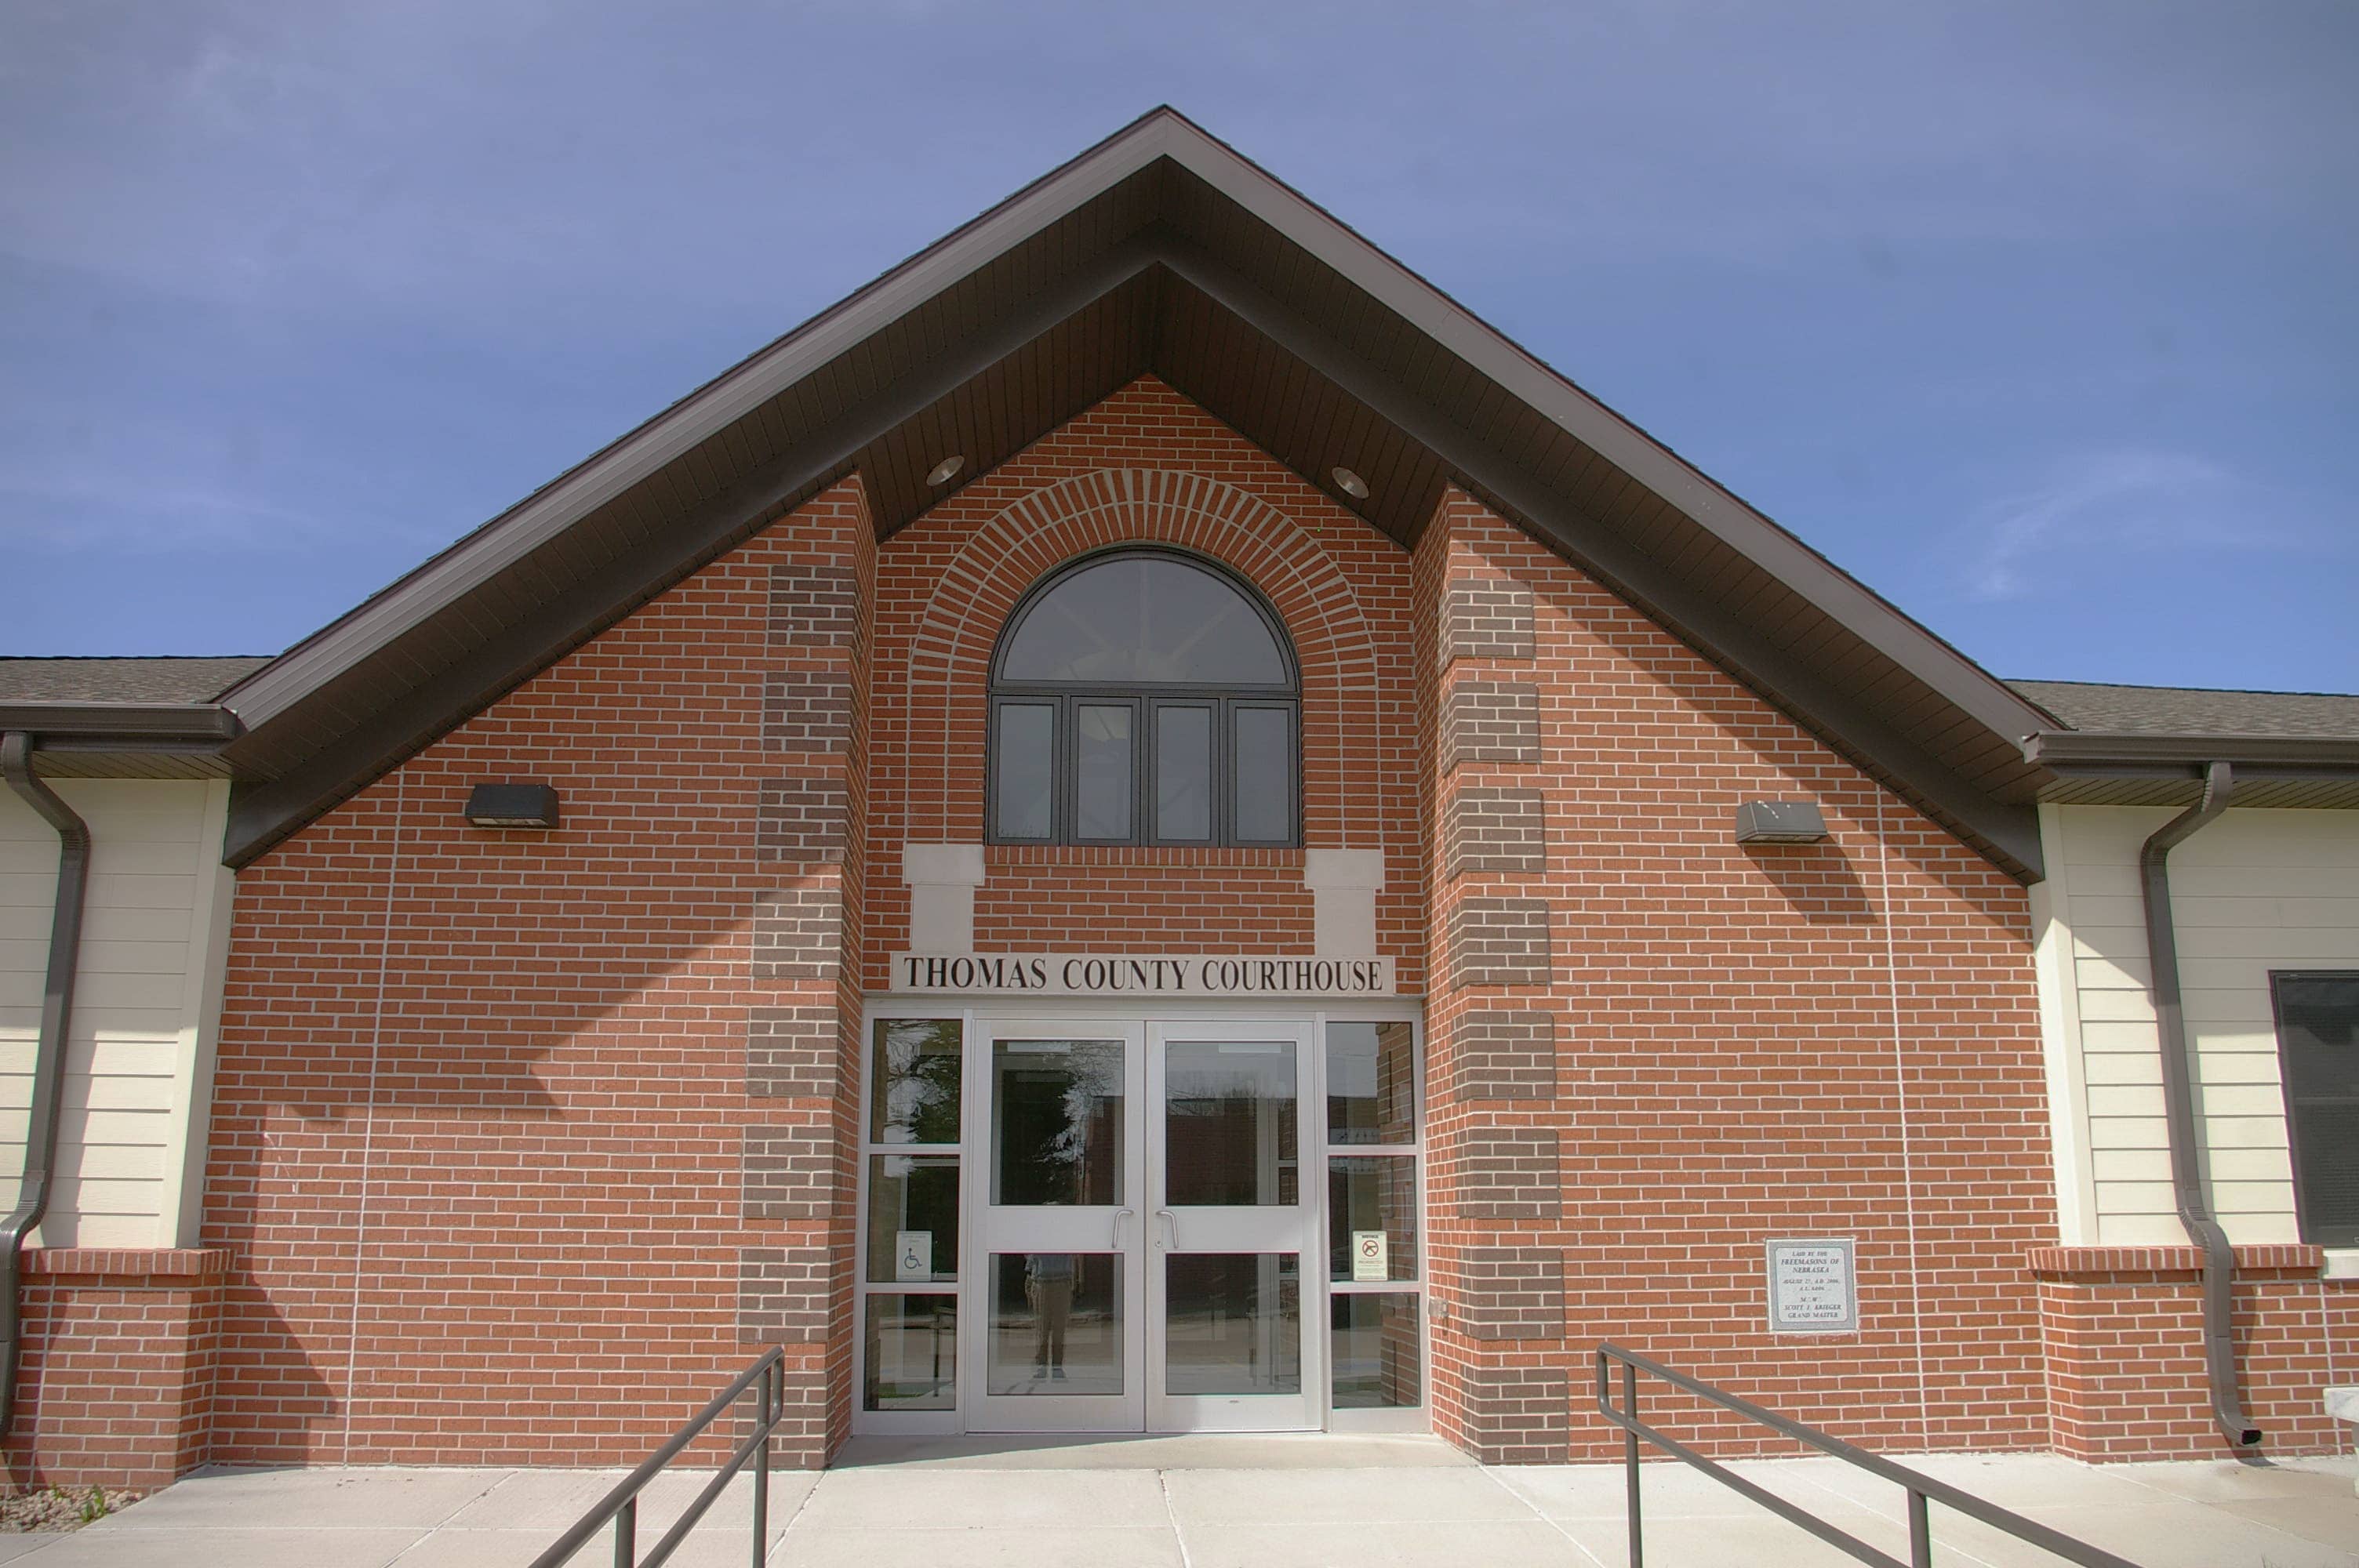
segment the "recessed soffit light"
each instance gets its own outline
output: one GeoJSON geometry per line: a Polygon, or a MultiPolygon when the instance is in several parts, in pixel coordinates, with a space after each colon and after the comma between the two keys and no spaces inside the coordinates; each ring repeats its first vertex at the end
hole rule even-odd
{"type": "Polygon", "coordinates": [[[928,485],[937,487],[949,482],[962,470],[965,460],[963,454],[953,454],[943,459],[931,469],[925,479],[928,485]]]}
{"type": "Polygon", "coordinates": [[[1340,465],[1332,468],[1330,472],[1337,487],[1349,496],[1356,500],[1365,500],[1372,494],[1367,481],[1353,470],[1340,465]]]}

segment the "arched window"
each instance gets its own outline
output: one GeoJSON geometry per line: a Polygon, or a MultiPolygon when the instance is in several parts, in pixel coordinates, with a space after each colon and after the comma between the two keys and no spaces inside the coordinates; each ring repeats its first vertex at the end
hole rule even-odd
{"type": "Polygon", "coordinates": [[[1299,676],[1282,623],[1260,599],[1224,570],[1198,557],[1163,550],[1124,550],[1087,556],[1053,572],[1025,597],[1004,630],[992,665],[988,814],[993,841],[1016,843],[1290,846],[1299,842],[1299,676]]]}

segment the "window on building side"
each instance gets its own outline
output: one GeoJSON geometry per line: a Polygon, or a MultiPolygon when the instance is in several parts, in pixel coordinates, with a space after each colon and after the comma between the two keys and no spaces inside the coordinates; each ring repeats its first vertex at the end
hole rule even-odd
{"type": "Polygon", "coordinates": [[[2274,973],[2272,979],[2300,1236],[2309,1243],[2332,1247],[2359,1246],[2359,970],[2274,973]]]}
{"type": "Polygon", "coordinates": [[[1280,622],[1264,602],[1223,570],[1194,557],[1167,551],[1126,550],[1087,557],[1051,574],[1020,603],[1003,634],[991,672],[989,809],[992,838],[1011,843],[1291,846],[1299,842],[1299,689],[1297,669],[1280,622]]]}

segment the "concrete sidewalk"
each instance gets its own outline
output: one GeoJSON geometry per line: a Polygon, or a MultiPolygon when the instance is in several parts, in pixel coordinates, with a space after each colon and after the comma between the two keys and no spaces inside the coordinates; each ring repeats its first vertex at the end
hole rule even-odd
{"type": "MultiPolygon", "coordinates": [[[[1484,1468],[1435,1440],[1301,1436],[1145,1439],[1108,1442],[858,1442],[832,1471],[774,1476],[770,1563],[787,1568],[1255,1568],[1292,1564],[1364,1568],[1623,1568],[1623,1477],[1616,1467],[1484,1468]]],[[[0,1561],[51,1568],[522,1568],[622,1473],[431,1468],[201,1472],[111,1519],[70,1536],[0,1536],[0,1561]]],[[[1916,1468],[2152,1568],[2359,1568],[2359,1508],[2351,1460],[2299,1461],[2257,1469],[2225,1463],[2089,1467],[2048,1455],[1913,1458],[1916,1468]]],[[[1645,1476],[1648,1568],[1845,1564],[1853,1561],[1681,1465],[1649,1465],[1645,1476]]],[[[1899,1491],[1827,1459],[1747,1462],[1743,1474],[1905,1560],[1907,1540],[1899,1491]]],[[[2006,1568],[2058,1560],[1936,1508],[1937,1563],[2006,1568]]],[[[748,1562],[751,1498],[741,1480],[673,1561],[701,1568],[748,1562]]],[[[640,1545],[650,1547],[705,1477],[669,1476],[642,1501],[640,1545]]],[[[602,1568],[613,1560],[603,1535],[575,1560],[602,1568]]]]}

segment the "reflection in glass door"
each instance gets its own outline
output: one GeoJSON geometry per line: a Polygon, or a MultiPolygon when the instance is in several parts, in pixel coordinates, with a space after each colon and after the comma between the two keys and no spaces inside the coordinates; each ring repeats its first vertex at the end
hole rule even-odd
{"type": "Polygon", "coordinates": [[[972,1318],[968,1365],[979,1369],[970,1431],[1137,1431],[1144,1422],[1144,1352],[1136,1307],[1145,1293],[1138,1244],[1142,1152],[1136,1125],[1143,1089],[1143,1047],[1138,1026],[992,1024],[979,1043],[973,1117],[988,1130],[979,1230],[972,1260],[985,1294],[972,1318]]]}
{"type": "Polygon", "coordinates": [[[1149,1422],[1158,1431],[1287,1430],[1318,1426],[1316,1342],[1304,1335],[1302,1269],[1315,1232],[1303,1162],[1310,1128],[1308,1095],[1310,1030],[1307,1026],[1208,1024],[1164,1024],[1151,1030],[1147,1076],[1158,1100],[1149,1122],[1148,1333],[1149,1422]]]}

